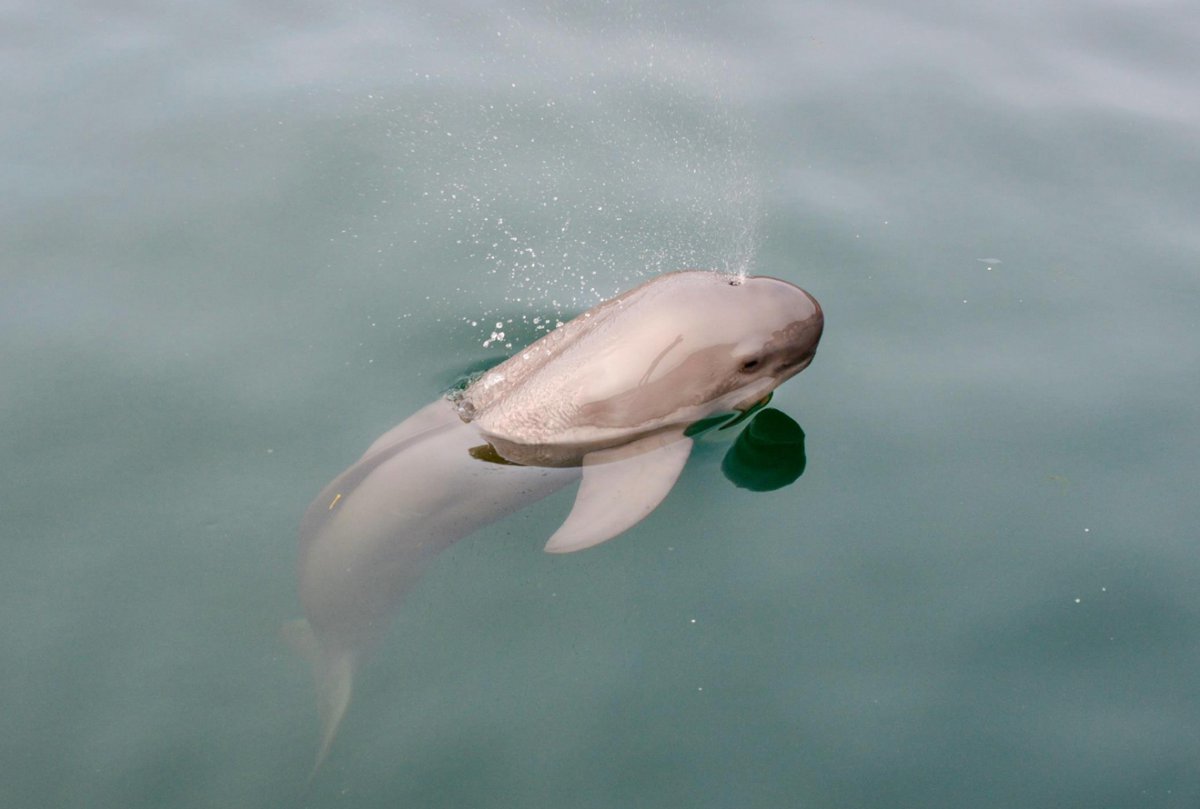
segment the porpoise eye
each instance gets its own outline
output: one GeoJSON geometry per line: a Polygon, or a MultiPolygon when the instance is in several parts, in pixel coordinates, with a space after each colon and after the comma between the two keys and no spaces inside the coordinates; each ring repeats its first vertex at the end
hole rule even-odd
{"type": "Polygon", "coordinates": [[[746,372],[753,371],[759,364],[759,359],[753,358],[742,363],[741,367],[741,371],[746,372]]]}

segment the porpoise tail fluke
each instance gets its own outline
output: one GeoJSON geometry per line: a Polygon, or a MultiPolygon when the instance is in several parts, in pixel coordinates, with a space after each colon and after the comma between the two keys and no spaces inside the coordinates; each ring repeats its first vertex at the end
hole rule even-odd
{"type": "Polygon", "coordinates": [[[315,686],[317,692],[318,712],[322,727],[321,742],[310,777],[316,773],[327,756],[351,699],[356,658],[354,651],[326,649],[320,644],[306,619],[298,619],[284,624],[281,631],[288,644],[310,662],[315,686]]]}

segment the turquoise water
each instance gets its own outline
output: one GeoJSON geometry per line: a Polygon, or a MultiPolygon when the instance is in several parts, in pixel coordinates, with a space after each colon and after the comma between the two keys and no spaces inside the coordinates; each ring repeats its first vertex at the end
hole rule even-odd
{"type": "Polygon", "coordinates": [[[1200,362],[1199,18],[1181,4],[693,4],[163,5],[143,9],[19,2],[2,10],[0,357],[0,484],[4,806],[841,807],[1194,807],[1200,804],[1200,557],[1197,553],[1200,362]],[[660,271],[694,266],[750,270],[797,282],[823,302],[828,325],[815,363],[774,398],[806,431],[808,467],[798,483],[774,493],[743,492],[723,479],[719,452],[700,453],[662,508],[626,536],[586,552],[557,558],[539,551],[570,503],[566,491],[454,547],[433,566],[368,664],[329,761],[306,784],[319,733],[308,672],[277,637],[295,615],[296,524],[311,497],[380,434],[458,380],[565,318],[660,271]]]}

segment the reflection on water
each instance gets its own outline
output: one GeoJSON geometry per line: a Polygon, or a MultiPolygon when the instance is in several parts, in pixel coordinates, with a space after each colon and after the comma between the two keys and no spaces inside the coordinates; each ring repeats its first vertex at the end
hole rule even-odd
{"type": "Polygon", "coordinates": [[[722,461],[722,471],[729,480],[739,487],[752,491],[772,491],[794,483],[803,473],[807,463],[804,431],[797,422],[783,412],[773,408],[766,408],[754,416],[740,434],[722,461]]]}

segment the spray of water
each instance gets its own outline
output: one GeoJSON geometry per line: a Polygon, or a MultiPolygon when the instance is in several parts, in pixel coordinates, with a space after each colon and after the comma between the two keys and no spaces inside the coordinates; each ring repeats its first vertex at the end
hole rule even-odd
{"type": "Polygon", "coordinates": [[[414,208],[422,240],[457,249],[454,272],[474,279],[470,289],[487,291],[474,305],[462,299],[449,308],[468,312],[461,320],[485,348],[507,348],[551,330],[580,311],[650,276],[677,269],[709,268],[743,277],[751,271],[759,241],[760,193],[748,126],[726,98],[727,71],[702,48],[642,21],[625,19],[607,27],[590,20],[586,26],[552,13],[490,20],[495,36],[452,76],[428,74],[416,98],[391,110],[404,155],[396,163],[407,185],[421,189],[414,208]]]}

